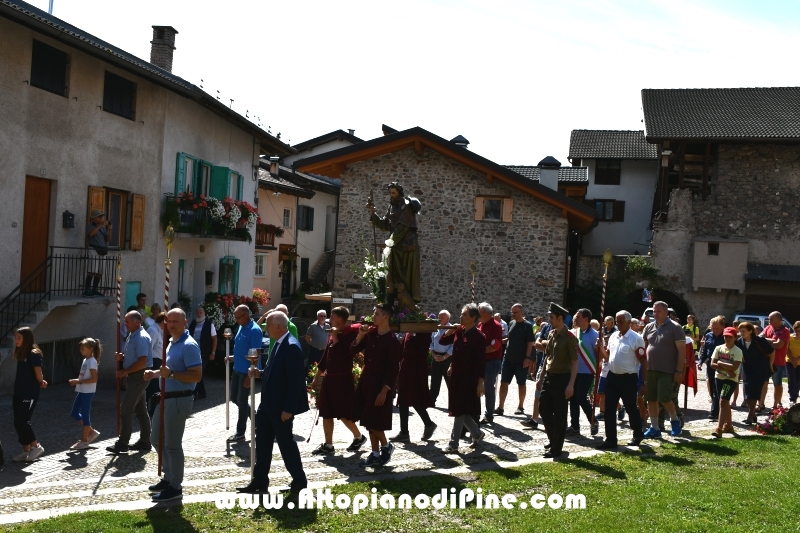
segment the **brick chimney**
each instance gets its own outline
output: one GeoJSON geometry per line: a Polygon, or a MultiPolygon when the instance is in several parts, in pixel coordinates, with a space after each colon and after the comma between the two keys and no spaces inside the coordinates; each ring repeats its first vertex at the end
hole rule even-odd
{"type": "Polygon", "coordinates": [[[170,26],[152,26],[153,30],[153,39],[151,42],[151,52],[150,63],[151,63],[169,72],[172,72],[173,58],[173,52],[175,49],[175,35],[179,32],[170,26]]]}

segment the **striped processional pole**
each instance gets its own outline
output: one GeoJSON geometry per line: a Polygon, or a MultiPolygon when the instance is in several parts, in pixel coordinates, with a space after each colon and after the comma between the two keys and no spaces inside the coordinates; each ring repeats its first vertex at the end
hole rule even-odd
{"type": "MultiPolygon", "coordinates": [[[[117,341],[116,352],[121,353],[121,255],[118,255],[117,260],[117,275],[116,279],[117,285],[117,326],[116,335],[117,341]]],[[[116,383],[116,422],[117,436],[119,436],[121,429],[121,378],[117,378],[116,383]]],[[[122,363],[121,360],[118,364],[118,369],[122,369],[122,363]]]]}
{"type": "MultiPolygon", "coordinates": [[[[611,250],[607,249],[603,254],[602,259],[605,267],[603,277],[600,312],[599,320],[601,324],[600,335],[600,342],[605,348],[605,338],[604,334],[605,326],[605,316],[604,312],[605,308],[606,291],[609,265],[613,257],[611,250]]],[[[600,377],[602,370],[602,364],[597,354],[595,358],[596,369],[595,374],[594,393],[592,399],[592,424],[596,423],[595,410],[597,406],[599,383],[600,377]]],[[[610,416],[607,412],[605,416],[610,416]]]]}
{"type": "MultiPolygon", "coordinates": [[[[166,382],[163,376],[160,379],[160,388],[161,392],[159,410],[159,431],[158,454],[158,476],[160,477],[162,472],[164,433],[165,389],[166,382]]],[[[171,261],[170,255],[172,244],[175,236],[175,232],[170,222],[165,232],[165,237],[167,244],[167,258],[165,262],[165,300],[164,311],[169,312],[169,282],[171,261]]],[[[168,328],[165,328],[162,350],[162,366],[166,364],[166,354],[169,332],[168,328]]]]}
{"type": "Polygon", "coordinates": [[[470,271],[472,276],[471,287],[471,299],[472,303],[475,303],[475,276],[477,268],[476,266],[476,262],[472,261],[470,265],[470,271]]]}

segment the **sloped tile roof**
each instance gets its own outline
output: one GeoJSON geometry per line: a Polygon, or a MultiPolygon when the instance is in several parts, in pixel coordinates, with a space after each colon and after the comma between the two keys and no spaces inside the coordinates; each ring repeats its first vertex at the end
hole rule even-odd
{"type": "MultiPolygon", "coordinates": [[[[588,174],[587,167],[561,167],[558,171],[558,182],[565,184],[588,184],[588,174]]],[[[506,165],[507,168],[527,178],[538,182],[540,178],[540,166],[528,166],[506,165]]]]}
{"type": "Polygon", "coordinates": [[[172,73],[160,68],[82,30],[36,7],[21,0],[0,0],[0,15],[29,26],[36,31],[62,41],[67,44],[160,85],[172,91],[187,97],[210,109],[230,122],[261,139],[269,148],[268,152],[284,155],[296,153],[293,148],[279,140],[195,85],[172,73]]]}
{"type": "Polygon", "coordinates": [[[571,134],[569,154],[570,159],[633,159],[637,160],[650,159],[657,159],[657,149],[655,145],[647,142],[643,131],[629,130],[573,130],[571,134]]]}
{"type": "Polygon", "coordinates": [[[642,100],[647,139],[704,139],[759,140],[800,139],[800,87],[778,87],[772,88],[673,89],[642,89],[642,100]]]}

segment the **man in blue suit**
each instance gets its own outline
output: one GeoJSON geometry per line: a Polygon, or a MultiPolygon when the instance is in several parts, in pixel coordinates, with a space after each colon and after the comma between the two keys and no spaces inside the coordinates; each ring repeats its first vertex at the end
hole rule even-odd
{"type": "MultiPolygon", "coordinates": [[[[307,479],[303,469],[299,450],[292,433],[293,417],[309,410],[304,369],[304,355],[300,344],[288,331],[288,316],[279,310],[267,315],[267,330],[271,339],[278,339],[264,370],[261,383],[261,401],[256,414],[256,461],[252,481],[245,487],[237,488],[237,492],[248,493],[267,493],[274,442],[276,439],[287,470],[292,476],[290,491],[295,494],[307,487],[307,479]]],[[[258,377],[259,370],[251,371],[251,377],[258,377]]]]}

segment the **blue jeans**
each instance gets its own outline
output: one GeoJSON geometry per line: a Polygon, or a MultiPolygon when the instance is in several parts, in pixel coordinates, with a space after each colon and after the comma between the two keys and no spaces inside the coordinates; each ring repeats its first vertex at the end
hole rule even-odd
{"type": "MultiPolygon", "coordinates": [[[[169,482],[174,489],[181,489],[184,475],[184,452],[182,446],[182,442],[186,421],[191,413],[193,406],[193,400],[192,396],[164,399],[164,448],[162,452],[163,474],[163,479],[169,482]]],[[[150,441],[158,447],[160,423],[160,409],[154,412],[150,441]]]]}
{"type": "Polygon", "coordinates": [[[492,419],[494,413],[496,402],[496,382],[501,370],[502,359],[498,359],[496,360],[486,360],[485,380],[484,384],[485,388],[485,401],[486,411],[485,415],[488,419],[492,419]]]}
{"type": "Polygon", "coordinates": [[[250,416],[250,407],[249,403],[250,389],[244,387],[244,383],[248,378],[247,374],[235,371],[231,371],[231,378],[230,392],[231,396],[230,401],[232,401],[238,406],[238,416],[236,430],[236,435],[244,435],[246,430],[248,420],[250,416]]]}
{"type": "Polygon", "coordinates": [[[591,424],[592,420],[592,404],[589,398],[590,391],[593,385],[594,375],[585,373],[577,373],[574,387],[574,394],[569,400],[570,424],[573,429],[579,430],[580,424],[580,411],[582,410],[591,424]]]}

